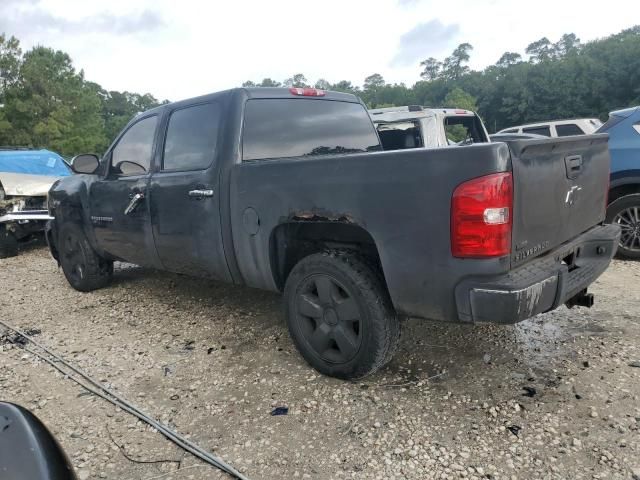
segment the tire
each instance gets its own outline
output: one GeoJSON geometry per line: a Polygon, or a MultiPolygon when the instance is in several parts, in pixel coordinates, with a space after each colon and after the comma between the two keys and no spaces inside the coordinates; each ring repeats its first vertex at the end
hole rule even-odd
{"type": "Polygon", "coordinates": [[[7,229],[6,225],[0,224],[0,259],[5,258],[13,257],[18,255],[18,242],[15,236],[12,232],[7,229]]]}
{"type": "Polygon", "coordinates": [[[380,275],[361,258],[349,252],[328,252],[313,254],[304,258],[292,270],[285,284],[285,311],[289,332],[297,348],[308,363],[322,374],[343,379],[357,379],[374,373],[390,361],[398,346],[400,334],[400,325],[380,275]]]}
{"type": "Polygon", "coordinates": [[[622,229],[622,235],[619,243],[617,255],[622,258],[640,260],[640,194],[631,194],[619,198],[610,204],[607,210],[606,222],[619,225],[622,229]]]}
{"type": "Polygon", "coordinates": [[[103,259],[92,248],[81,226],[73,223],[62,224],[59,232],[58,249],[60,262],[64,275],[71,286],[78,291],[87,292],[101,288],[109,284],[113,275],[113,262],[103,259]]]}

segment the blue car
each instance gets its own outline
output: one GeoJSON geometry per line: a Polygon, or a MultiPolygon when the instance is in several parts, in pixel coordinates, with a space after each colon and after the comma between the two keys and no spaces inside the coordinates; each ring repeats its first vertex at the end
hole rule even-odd
{"type": "Polygon", "coordinates": [[[640,106],[622,110],[611,112],[609,119],[596,133],[609,133],[609,146],[611,158],[611,170],[609,200],[606,222],[620,225],[622,232],[618,253],[622,257],[640,260],[640,106]]]}

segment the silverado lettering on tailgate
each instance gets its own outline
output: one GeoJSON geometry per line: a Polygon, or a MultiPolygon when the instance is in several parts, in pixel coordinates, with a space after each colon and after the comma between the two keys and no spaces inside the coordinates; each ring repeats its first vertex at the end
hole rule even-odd
{"type": "Polygon", "coordinates": [[[550,241],[545,241],[541,243],[529,248],[523,249],[527,246],[525,241],[523,245],[516,247],[517,251],[513,258],[514,262],[520,262],[532,255],[537,254],[544,250],[548,249],[550,245],[550,241]]]}

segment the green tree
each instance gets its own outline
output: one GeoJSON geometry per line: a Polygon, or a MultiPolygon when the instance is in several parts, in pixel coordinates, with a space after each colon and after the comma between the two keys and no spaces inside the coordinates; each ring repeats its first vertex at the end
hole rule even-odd
{"type": "Polygon", "coordinates": [[[128,92],[109,91],[109,92],[99,89],[98,95],[102,103],[102,116],[105,123],[105,136],[108,143],[114,140],[118,134],[133,117],[139,113],[155,107],[161,104],[156,98],[149,94],[142,95],[128,92]]]}
{"type": "Polygon", "coordinates": [[[424,70],[419,74],[424,80],[431,81],[436,80],[440,75],[443,64],[439,61],[433,57],[429,57],[429,58],[421,62],[420,65],[424,70]]]}
{"type": "Polygon", "coordinates": [[[544,37],[539,40],[533,42],[527,46],[526,51],[527,54],[530,55],[530,61],[535,62],[540,62],[549,60],[555,57],[555,48],[547,37],[544,37]]]}
{"type": "Polygon", "coordinates": [[[469,68],[466,64],[470,59],[470,53],[473,49],[472,45],[468,43],[462,43],[452,52],[451,56],[445,58],[442,68],[442,74],[446,79],[453,80],[457,80],[469,72],[469,68]]]}
{"type": "Polygon", "coordinates": [[[22,56],[22,52],[20,48],[19,42],[14,36],[7,38],[5,34],[0,34],[0,103],[2,103],[2,99],[3,91],[8,87],[15,84],[18,79],[19,72],[22,56]]]}
{"type": "Polygon", "coordinates": [[[271,79],[272,78],[265,78],[260,82],[259,86],[264,87],[280,87],[281,83],[271,79]]]}
{"type": "Polygon", "coordinates": [[[522,61],[522,57],[519,53],[511,52],[505,52],[500,58],[496,64],[498,67],[505,68],[514,65],[522,61]]]}
{"type": "Polygon", "coordinates": [[[287,79],[283,82],[285,87],[289,87],[304,88],[309,87],[308,81],[304,75],[300,73],[298,73],[287,79]]]}
{"type": "Polygon", "coordinates": [[[570,54],[574,54],[578,52],[582,46],[580,40],[573,32],[569,34],[564,34],[558,42],[554,44],[553,48],[556,57],[563,57],[570,54]]]}
{"type": "Polygon", "coordinates": [[[24,55],[19,71],[19,79],[16,84],[7,87],[4,93],[5,97],[4,116],[11,122],[11,127],[0,143],[12,145],[29,145],[52,148],[64,155],[70,155],[84,151],[95,151],[105,145],[104,124],[101,114],[101,106],[98,92],[93,84],[85,82],[83,72],[76,72],[68,55],[62,52],[43,47],[35,47],[24,55]]]}
{"type": "Polygon", "coordinates": [[[0,34],[0,144],[3,144],[2,139],[7,138],[11,129],[11,124],[7,118],[3,107],[5,103],[5,90],[15,84],[19,77],[19,70],[22,58],[22,52],[19,45],[19,41],[14,36],[7,38],[4,34],[0,34]]]}
{"type": "Polygon", "coordinates": [[[358,87],[353,85],[352,82],[346,80],[342,80],[332,85],[331,86],[331,90],[347,93],[357,94],[361,91],[358,87]]]}
{"type": "Polygon", "coordinates": [[[321,78],[316,81],[314,85],[314,88],[325,90],[330,90],[331,88],[331,84],[326,80],[321,78]]]}
{"type": "Polygon", "coordinates": [[[384,86],[386,83],[382,75],[378,74],[379,73],[375,73],[365,78],[364,83],[364,90],[371,90],[378,89],[384,86]]]}
{"type": "Polygon", "coordinates": [[[477,103],[477,99],[471,95],[460,88],[459,87],[455,87],[447,94],[444,100],[444,107],[456,108],[473,111],[478,111],[477,103]]]}

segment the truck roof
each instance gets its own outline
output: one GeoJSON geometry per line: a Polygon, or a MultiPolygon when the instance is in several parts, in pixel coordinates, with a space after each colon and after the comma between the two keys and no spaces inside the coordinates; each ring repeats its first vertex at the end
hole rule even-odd
{"type": "Polygon", "coordinates": [[[418,105],[411,105],[407,106],[388,107],[368,110],[374,121],[388,121],[393,122],[405,120],[412,120],[422,118],[437,116],[447,117],[450,116],[467,116],[472,117],[477,115],[474,112],[462,109],[448,108],[426,107],[418,105]]]}
{"type": "Polygon", "coordinates": [[[569,122],[600,122],[599,118],[571,118],[567,119],[564,119],[536,122],[518,125],[508,127],[496,133],[501,133],[507,130],[523,128],[553,125],[561,124],[569,122]]]}
{"type": "Polygon", "coordinates": [[[340,101],[356,103],[361,103],[360,99],[356,96],[352,94],[311,88],[279,87],[239,87],[181,100],[159,106],[141,113],[149,113],[162,110],[168,106],[175,106],[184,103],[192,103],[200,100],[204,102],[232,94],[240,91],[244,91],[248,98],[258,98],[262,99],[275,98],[300,98],[311,99],[340,101]],[[293,93],[294,89],[297,93],[293,93]]]}

